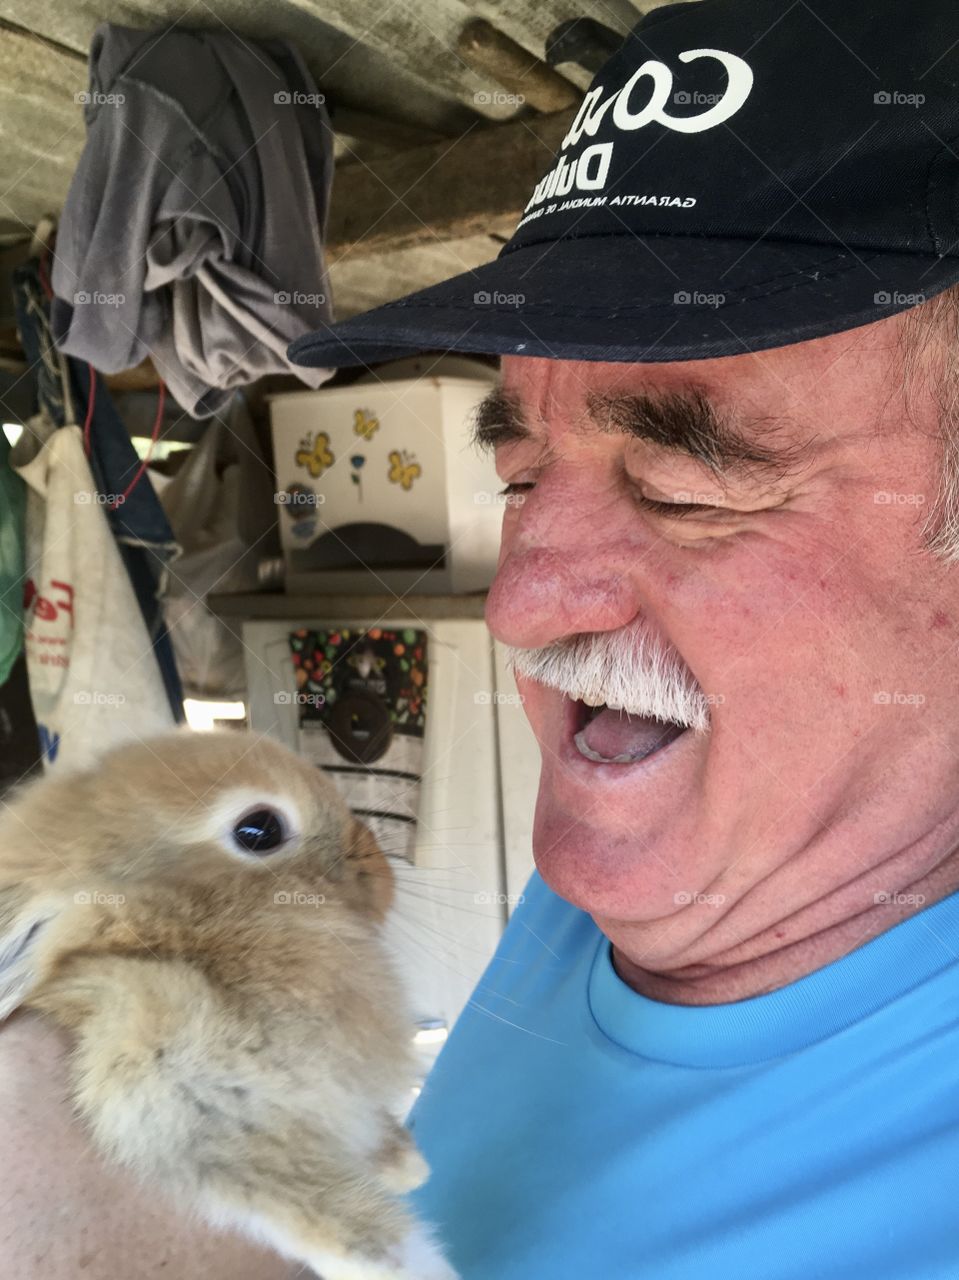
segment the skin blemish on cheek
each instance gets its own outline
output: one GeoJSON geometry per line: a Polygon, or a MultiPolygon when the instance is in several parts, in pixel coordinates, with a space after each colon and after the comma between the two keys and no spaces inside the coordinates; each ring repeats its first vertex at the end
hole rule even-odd
{"type": "Polygon", "coordinates": [[[950,625],[950,619],[948,615],[940,610],[934,612],[931,620],[930,629],[933,630],[941,629],[950,625]]]}
{"type": "Polygon", "coordinates": [[[845,698],[847,693],[847,689],[845,683],[840,683],[835,686],[837,696],[840,698],[845,698]]]}

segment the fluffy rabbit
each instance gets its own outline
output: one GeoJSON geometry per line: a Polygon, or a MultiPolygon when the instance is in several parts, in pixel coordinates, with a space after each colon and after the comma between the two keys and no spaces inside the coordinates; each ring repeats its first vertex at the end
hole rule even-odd
{"type": "Polygon", "coordinates": [[[315,1269],[326,1280],[456,1280],[427,1231],[412,1219],[398,1197],[424,1180],[428,1168],[397,1119],[414,1078],[410,1020],[378,928],[393,896],[389,866],[367,830],[353,818],[332,784],[320,772],[270,739],[233,731],[202,735],[183,730],[110,751],[93,771],[49,775],[11,796],[0,820],[0,1021],[20,1005],[48,1014],[73,1035],[72,1081],[76,1106],[101,1150],[211,1223],[240,1231],[315,1269]]]}

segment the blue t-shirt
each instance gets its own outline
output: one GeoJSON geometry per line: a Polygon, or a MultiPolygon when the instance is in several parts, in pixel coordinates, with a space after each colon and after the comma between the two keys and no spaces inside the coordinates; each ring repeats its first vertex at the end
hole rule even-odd
{"type": "Polygon", "coordinates": [[[959,893],[942,900],[834,963],[770,994],[727,1005],[686,1008],[645,999],[620,980],[611,964],[610,945],[588,916],[557,897],[534,875],[490,965],[442,1052],[411,1117],[417,1140],[433,1168],[432,1178],[412,1198],[414,1208],[435,1223],[463,1280],[945,1280],[959,1280],[959,893]]]}

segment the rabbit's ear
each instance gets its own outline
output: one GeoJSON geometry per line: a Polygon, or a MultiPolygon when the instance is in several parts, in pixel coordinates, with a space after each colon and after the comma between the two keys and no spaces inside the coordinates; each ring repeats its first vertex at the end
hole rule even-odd
{"type": "Polygon", "coordinates": [[[16,889],[0,891],[0,1023],[22,1004],[35,984],[38,977],[35,964],[37,945],[43,932],[57,913],[55,905],[16,889]]]}

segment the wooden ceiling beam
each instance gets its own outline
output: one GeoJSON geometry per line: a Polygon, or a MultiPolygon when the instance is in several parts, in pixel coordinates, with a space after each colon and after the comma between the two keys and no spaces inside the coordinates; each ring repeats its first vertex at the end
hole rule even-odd
{"type": "Polygon", "coordinates": [[[571,110],[493,126],[478,125],[459,138],[410,149],[371,163],[356,162],[338,167],[327,234],[327,249],[332,256],[376,254],[483,234],[509,236],[538,181],[548,169],[574,116],[571,110]]]}

